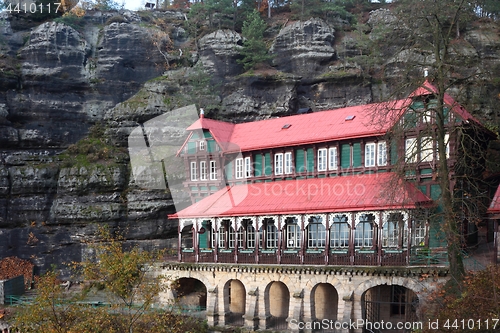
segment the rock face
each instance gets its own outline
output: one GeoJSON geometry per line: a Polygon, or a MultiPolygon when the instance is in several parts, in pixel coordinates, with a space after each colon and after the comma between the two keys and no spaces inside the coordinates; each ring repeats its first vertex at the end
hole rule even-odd
{"type": "Polygon", "coordinates": [[[321,72],[329,62],[335,58],[335,51],[333,47],[335,40],[334,36],[335,30],[325,22],[319,19],[311,19],[304,22],[296,22],[282,29],[276,38],[270,50],[274,57],[273,64],[280,70],[293,74],[310,76],[321,72]]]}
{"type": "MultiPolygon", "coordinates": [[[[171,110],[192,104],[205,108],[208,117],[238,122],[295,114],[299,108],[307,107],[316,111],[379,101],[391,95],[391,84],[373,76],[359,58],[369,50],[361,50],[355,34],[347,32],[337,42],[334,27],[319,19],[291,23],[275,30],[270,52],[274,55],[274,68],[264,67],[245,73],[238,61],[242,38],[236,31],[220,30],[207,34],[195,43],[186,32],[184,24],[186,17],[183,12],[94,12],[82,18],[84,28],[68,26],[63,20],[43,23],[28,30],[18,30],[21,25],[1,12],[0,75],[0,257],[15,256],[32,260],[41,272],[51,265],[80,260],[89,254],[88,242],[93,240],[99,224],[126,230],[129,241],[148,249],[168,247],[176,243],[177,224],[165,217],[176,209],[168,189],[145,190],[138,186],[131,175],[129,159],[126,155],[128,135],[140,125],[171,110]],[[89,140],[85,149],[76,153],[74,147],[85,141],[91,126],[101,127],[100,142],[89,140]],[[121,154],[107,154],[117,149],[121,154]]],[[[476,27],[468,29],[454,51],[471,57],[485,73],[497,73],[500,54],[500,42],[497,25],[492,23],[481,29],[476,27]]],[[[491,84],[466,87],[466,106],[471,110],[481,110],[493,119],[498,119],[495,113],[499,89],[492,79],[491,84]]],[[[402,59],[419,53],[414,50],[404,50],[395,57],[388,57],[379,71],[387,78],[397,79],[402,59]]],[[[372,12],[366,32],[371,37],[370,26],[394,23],[389,11],[372,12]]],[[[185,129],[172,124],[165,124],[167,140],[177,143],[185,129]]],[[[182,193],[174,192],[176,197],[182,198],[182,193]]]]}
{"type": "Polygon", "coordinates": [[[223,78],[227,76],[232,76],[240,74],[242,70],[242,66],[237,64],[236,59],[239,59],[238,49],[242,44],[242,37],[237,33],[230,30],[218,30],[203,37],[198,41],[199,47],[199,60],[198,60],[208,73],[223,78]]]}

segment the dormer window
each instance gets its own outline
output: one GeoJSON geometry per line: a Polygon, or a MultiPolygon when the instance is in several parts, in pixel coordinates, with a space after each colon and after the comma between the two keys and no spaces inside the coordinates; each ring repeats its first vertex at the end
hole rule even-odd
{"type": "Polygon", "coordinates": [[[206,146],[206,144],[204,140],[200,141],[199,142],[199,149],[200,151],[204,151],[206,146]]]}

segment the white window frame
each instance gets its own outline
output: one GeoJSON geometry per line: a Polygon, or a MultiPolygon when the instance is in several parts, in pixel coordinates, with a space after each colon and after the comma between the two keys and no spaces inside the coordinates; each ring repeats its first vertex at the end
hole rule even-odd
{"type": "Polygon", "coordinates": [[[252,177],[252,170],[251,157],[245,157],[244,160],[244,174],[245,178],[249,178],[252,177]]]}
{"type": "Polygon", "coordinates": [[[278,239],[277,228],[275,224],[273,223],[267,223],[266,228],[266,249],[273,249],[277,248],[278,239]]]}
{"type": "Polygon", "coordinates": [[[286,152],[284,155],[284,173],[287,174],[292,174],[293,172],[292,153],[293,152],[286,152]]]}
{"type": "Polygon", "coordinates": [[[246,231],[246,244],[247,248],[255,248],[255,243],[256,239],[255,234],[255,229],[253,225],[248,225],[246,231]]]}
{"type": "Polygon", "coordinates": [[[381,141],[377,143],[377,165],[380,166],[386,166],[387,164],[387,146],[386,141],[381,141]]]}
{"type": "Polygon", "coordinates": [[[301,244],[301,233],[300,226],[295,220],[294,222],[290,222],[286,224],[286,237],[287,243],[284,247],[291,249],[300,248],[301,244]]]}
{"type": "Polygon", "coordinates": [[[405,143],[405,159],[407,163],[415,163],[417,159],[417,139],[413,137],[414,138],[406,138],[405,143]]]}
{"type": "Polygon", "coordinates": [[[201,151],[205,150],[206,145],[204,140],[200,141],[199,142],[199,150],[201,151]]]}
{"type": "Polygon", "coordinates": [[[279,153],[274,155],[274,174],[277,175],[282,175],[283,173],[283,153],[279,153]]]}
{"type": "Polygon", "coordinates": [[[326,148],[322,148],[317,150],[317,171],[326,171],[327,169],[327,150],[326,148]]]}
{"type": "Polygon", "coordinates": [[[365,167],[374,167],[376,164],[376,145],[374,142],[370,142],[365,144],[365,155],[364,157],[365,167]]]}
{"type": "Polygon", "coordinates": [[[434,143],[434,142],[431,136],[425,136],[420,139],[420,161],[423,162],[429,162],[433,161],[434,143]]]}
{"type": "Polygon", "coordinates": [[[333,222],[330,227],[330,247],[339,249],[342,248],[348,248],[349,244],[350,232],[348,218],[346,214],[342,214],[340,215],[335,215],[333,218],[333,222]]]}
{"type": "Polygon", "coordinates": [[[210,180],[217,180],[217,174],[216,161],[212,160],[210,162],[210,180]]]}
{"type": "Polygon", "coordinates": [[[243,158],[237,158],[235,161],[235,178],[238,179],[242,179],[244,174],[243,171],[244,164],[243,163],[243,158]]]}
{"type": "Polygon", "coordinates": [[[329,170],[337,170],[338,166],[338,158],[337,147],[332,147],[328,149],[329,157],[328,156],[329,163],[329,170]]]}
{"type": "Polygon", "coordinates": [[[310,250],[316,248],[321,249],[325,248],[326,240],[326,231],[325,226],[321,223],[321,219],[319,218],[315,220],[310,222],[307,227],[307,246],[310,250]]]}
{"type": "Polygon", "coordinates": [[[191,181],[196,181],[198,180],[197,167],[197,163],[196,161],[192,161],[190,164],[190,175],[191,181]]]}
{"type": "Polygon", "coordinates": [[[207,179],[207,172],[206,161],[200,161],[200,180],[202,181],[206,181],[207,179]]]}

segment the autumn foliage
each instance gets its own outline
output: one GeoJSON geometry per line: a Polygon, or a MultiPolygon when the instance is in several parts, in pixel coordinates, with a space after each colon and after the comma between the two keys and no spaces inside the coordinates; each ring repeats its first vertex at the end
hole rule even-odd
{"type": "Polygon", "coordinates": [[[500,266],[490,266],[487,268],[477,272],[472,272],[467,275],[459,293],[447,290],[445,286],[431,295],[422,312],[426,315],[424,322],[424,331],[429,333],[446,332],[500,332],[500,266]],[[428,327],[429,320],[434,323],[438,322],[440,324],[433,327],[428,327]]]}

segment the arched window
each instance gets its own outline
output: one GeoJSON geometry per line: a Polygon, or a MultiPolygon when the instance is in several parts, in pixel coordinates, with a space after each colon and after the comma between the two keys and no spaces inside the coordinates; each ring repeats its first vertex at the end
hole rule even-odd
{"type": "Polygon", "coordinates": [[[301,232],[300,225],[296,222],[298,222],[296,218],[292,217],[288,217],[285,221],[285,228],[284,233],[285,237],[285,247],[289,249],[300,248],[301,244],[301,232]]]}
{"type": "Polygon", "coordinates": [[[383,225],[382,246],[392,248],[406,248],[408,239],[407,224],[402,213],[391,213],[387,215],[387,219],[383,225]]]}
{"type": "Polygon", "coordinates": [[[374,243],[374,222],[375,218],[373,214],[362,214],[359,218],[359,222],[356,227],[355,234],[355,248],[371,248],[374,243]]]}
{"type": "Polygon", "coordinates": [[[326,240],[326,230],[324,226],[321,222],[322,222],[322,217],[311,217],[308,224],[307,229],[307,234],[308,238],[307,243],[308,248],[324,248],[326,240]]]}
{"type": "Polygon", "coordinates": [[[330,228],[330,248],[348,248],[349,244],[349,230],[348,217],[344,214],[342,215],[335,215],[333,218],[332,224],[330,228]]]}

